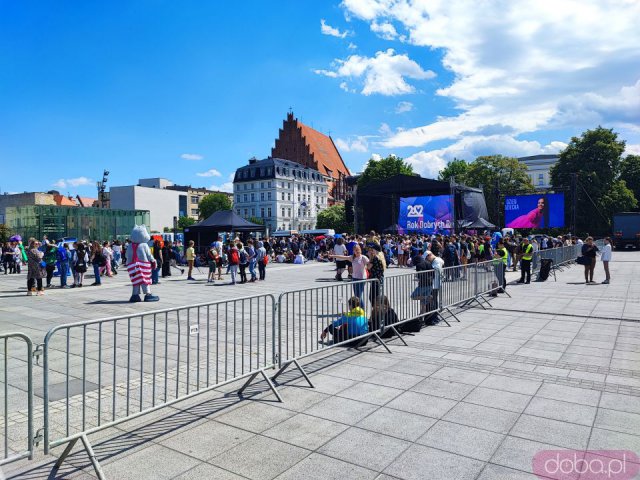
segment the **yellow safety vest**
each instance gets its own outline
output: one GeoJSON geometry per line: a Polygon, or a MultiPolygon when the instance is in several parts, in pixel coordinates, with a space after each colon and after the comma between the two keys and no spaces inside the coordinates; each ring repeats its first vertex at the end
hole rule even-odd
{"type": "Polygon", "coordinates": [[[508,254],[506,248],[502,248],[502,249],[497,250],[497,252],[500,256],[504,265],[507,265],[508,261],[508,254]]]}
{"type": "Polygon", "coordinates": [[[522,259],[525,260],[532,260],[533,245],[529,244],[525,247],[524,253],[522,259]]]}

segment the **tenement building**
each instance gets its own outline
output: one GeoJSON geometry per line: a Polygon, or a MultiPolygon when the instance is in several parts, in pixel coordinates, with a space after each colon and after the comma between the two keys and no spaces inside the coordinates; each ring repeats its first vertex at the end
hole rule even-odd
{"type": "Polygon", "coordinates": [[[313,168],[291,161],[278,158],[269,158],[262,160],[252,158],[247,165],[237,169],[234,179],[234,208],[237,214],[248,220],[260,221],[272,231],[287,230],[307,230],[316,228],[317,213],[328,206],[330,177],[313,168]]]}
{"type": "Polygon", "coordinates": [[[346,179],[351,175],[333,141],[331,137],[320,132],[302,123],[289,111],[272,150],[271,157],[287,160],[294,162],[317,171],[326,178],[328,189],[328,204],[343,203],[348,195],[346,179]]]}

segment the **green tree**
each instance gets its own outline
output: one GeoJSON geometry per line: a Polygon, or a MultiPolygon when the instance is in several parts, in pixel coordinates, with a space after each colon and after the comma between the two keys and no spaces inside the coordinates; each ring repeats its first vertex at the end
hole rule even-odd
{"type": "Polygon", "coordinates": [[[336,205],[327,208],[319,212],[317,218],[316,228],[321,229],[334,229],[338,233],[350,232],[353,228],[346,222],[346,213],[344,205],[336,205]]]}
{"type": "Polygon", "coordinates": [[[217,211],[226,210],[231,210],[232,206],[231,201],[227,195],[223,193],[215,193],[204,196],[200,201],[198,206],[200,219],[205,219],[217,211]]]}
{"type": "Polygon", "coordinates": [[[368,162],[364,171],[360,176],[358,180],[358,186],[361,187],[375,181],[382,180],[399,174],[412,175],[414,174],[412,166],[404,161],[402,158],[394,155],[378,160],[371,158],[368,162]]]}
{"type": "Polygon", "coordinates": [[[185,216],[181,216],[178,220],[178,228],[182,230],[196,223],[196,222],[193,218],[185,216]]]}
{"type": "Polygon", "coordinates": [[[249,217],[251,218],[247,219],[249,222],[260,225],[264,225],[264,219],[257,217],[249,217]]]}
{"type": "Polygon", "coordinates": [[[515,158],[498,155],[491,156],[480,156],[468,165],[464,180],[465,184],[472,187],[483,187],[490,221],[497,225],[501,225],[503,221],[501,213],[501,200],[497,190],[502,194],[517,194],[534,192],[534,188],[528,175],[526,165],[522,164],[515,158]]]}
{"type": "Polygon", "coordinates": [[[453,177],[457,183],[466,183],[466,176],[469,169],[469,163],[462,159],[457,159],[455,158],[447,164],[439,173],[438,180],[445,181],[449,181],[453,177]]]}
{"type": "MultiPolygon", "coordinates": [[[[580,137],[572,137],[571,142],[561,153],[558,161],[551,171],[551,182],[553,187],[557,189],[571,185],[573,173],[578,183],[576,199],[571,198],[567,205],[576,205],[576,233],[606,234],[610,231],[611,219],[613,213],[634,208],[637,203],[632,191],[620,180],[621,158],[625,148],[625,144],[612,129],[607,129],[600,126],[594,129],[585,131],[580,137]]],[[[571,209],[567,209],[567,217],[570,218],[571,209]]]]}
{"type": "Polygon", "coordinates": [[[627,155],[622,161],[620,167],[620,179],[625,181],[627,187],[633,192],[636,199],[640,201],[640,155],[627,155]]]}
{"type": "Polygon", "coordinates": [[[4,243],[7,242],[10,237],[11,232],[9,228],[6,224],[0,224],[0,243],[4,243]]]}

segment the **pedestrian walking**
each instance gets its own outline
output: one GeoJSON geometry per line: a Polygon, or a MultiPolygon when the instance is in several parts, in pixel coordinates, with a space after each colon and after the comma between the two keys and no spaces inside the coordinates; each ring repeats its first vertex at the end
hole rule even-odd
{"type": "Polygon", "coordinates": [[[608,236],[604,240],[604,246],[601,255],[601,261],[602,261],[605,273],[605,280],[601,283],[606,284],[610,284],[610,275],[609,264],[612,258],[612,249],[611,240],[608,236]]]}
{"type": "Polygon", "coordinates": [[[27,252],[27,264],[28,268],[27,281],[27,295],[30,296],[37,292],[37,295],[44,295],[42,278],[46,276],[45,268],[46,264],[43,259],[44,255],[38,248],[40,247],[41,243],[33,238],[29,239],[29,248],[27,252]]]}

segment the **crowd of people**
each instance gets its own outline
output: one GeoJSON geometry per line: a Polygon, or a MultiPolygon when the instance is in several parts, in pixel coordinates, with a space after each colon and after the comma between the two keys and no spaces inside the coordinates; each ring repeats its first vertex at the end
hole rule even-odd
{"type": "MultiPolygon", "coordinates": [[[[386,267],[425,269],[423,261],[437,271],[443,268],[493,260],[503,264],[499,278],[502,288],[506,288],[506,271],[520,269],[521,275],[518,283],[530,284],[533,255],[536,251],[576,244],[582,245],[582,256],[590,260],[585,264],[585,281],[592,284],[597,249],[590,236],[585,242],[573,236],[524,236],[493,234],[427,235],[380,235],[373,231],[366,235],[337,235],[333,237],[303,235],[275,238],[230,238],[225,242],[221,236],[206,249],[197,254],[193,241],[184,246],[179,242],[164,241],[161,237],[152,237],[151,250],[154,260],[151,273],[152,284],[160,284],[160,278],[170,277],[176,269],[181,275],[187,269],[187,279],[193,280],[194,268],[208,267],[207,283],[226,282],[225,275],[231,284],[241,284],[265,281],[268,262],[303,264],[310,261],[335,262],[335,281],[376,278],[382,286],[386,267]]],[[[21,241],[6,242],[2,248],[2,264],[5,274],[21,273],[21,266],[27,266],[28,294],[43,295],[46,288],[51,288],[55,270],[58,275],[61,288],[80,288],[84,286],[85,274],[91,270],[93,274],[92,286],[102,286],[104,279],[117,275],[131,241],[51,241],[45,237],[42,242],[31,237],[24,247],[21,241]]],[[[609,262],[611,258],[611,242],[606,238],[602,256],[606,278],[602,283],[610,283],[609,262]]],[[[354,295],[364,304],[363,291],[354,284],[354,295]]],[[[371,291],[371,301],[377,297],[377,292],[371,291]]],[[[456,273],[462,280],[464,273],[456,273]]]]}

